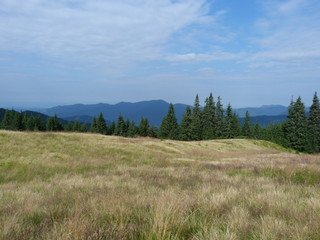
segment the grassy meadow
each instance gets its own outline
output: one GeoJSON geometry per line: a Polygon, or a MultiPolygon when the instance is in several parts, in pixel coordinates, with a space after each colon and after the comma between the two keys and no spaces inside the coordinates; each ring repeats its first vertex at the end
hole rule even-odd
{"type": "Polygon", "coordinates": [[[164,141],[147,138],[138,138],[132,139],[91,134],[61,133],[35,133],[0,131],[0,239],[130,239],[257,239],[320,239],[320,156],[293,153],[275,144],[263,141],[239,139],[192,142],[164,141]]]}

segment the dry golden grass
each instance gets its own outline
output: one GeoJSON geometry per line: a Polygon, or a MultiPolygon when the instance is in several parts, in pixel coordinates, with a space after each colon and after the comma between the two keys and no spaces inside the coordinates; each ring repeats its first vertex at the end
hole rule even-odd
{"type": "Polygon", "coordinates": [[[194,142],[163,141],[145,138],[130,139],[90,134],[56,133],[27,133],[0,131],[0,239],[150,239],[320,239],[320,155],[302,155],[291,153],[274,144],[262,141],[248,140],[225,140],[194,142]]]}

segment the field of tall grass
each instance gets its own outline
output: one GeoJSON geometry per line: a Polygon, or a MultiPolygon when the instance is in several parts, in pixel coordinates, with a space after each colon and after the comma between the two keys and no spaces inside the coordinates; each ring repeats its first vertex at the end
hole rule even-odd
{"type": "Polygon", "coordinates": [[[35,133],[0,131],[0,239],[120,239],[246,239],[320,239],[320,156],[296,154],[269,142],[253,140],[220,140],[193,142],[164,141],[147,138],[132,139],[91,134],[61,133],[35,133]]]}

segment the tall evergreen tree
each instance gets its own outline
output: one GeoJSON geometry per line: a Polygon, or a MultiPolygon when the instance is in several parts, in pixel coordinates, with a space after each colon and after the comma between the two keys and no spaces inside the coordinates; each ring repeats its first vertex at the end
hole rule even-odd
{"type": "Polygon", "coordinates": [[[80,131],[83,132],[87,132],[88,131],[88,127],[87,124],[83,123],[82,125],[81,123],[80,131]]]}
{"type": "Polygon", "coordinates": [[[149,127],[149,122],[147,118],[141,118],[141,120],[139,126],[139,134],[140,136],[144,136],[144,137],[148,136],[148,130],[150,126],[149,127]]]}
{"type": "Polygon", "coordinates": [[[106,122],[104,118],[102,113],[100,113],[99,116],[96,121],[96,128],[97,132],[102,134],[106,134],[106,128],[107,130],[106,122]]]}
{"type": "Polygon", "coordinates": [[[313,102],[310,108],[310,112],[308,120],[308,151],[311,152],[319,152],[320,150],[320,108],[319,99],[317,95],[317,93],[315,93],[313,98],[313,102]]]}
{"type": "Polygon", "coordinates": [[[23,113],[22,120],[23,130],[27,130],[27,127],[28,117],[26,113],[23,113]]]}
{"type": "Polygon", "coordinates": [[[210,93],[210,95],[205,101],[205,105],[202,116],[203,122],[203,127],[202,138],[205,139],[213,139],[215,135],[215,105],[212,93],[210,93]]]}
{"type": "Polygon", "coordinates": [[[34,126],[33,130],[36,131],[45,131],[46,129],[45,123],[44,122],[40,116],[38,115],[39,116],[35,117],[34,122],[34,126]]]}
{"type": "Polygon", "coordinates": [[[168,114],[164,117],[160,126],[159,135],[161,138],[168,139],[178,139],[178,126],[177,119],[175,113],[173,104],[170,104],[169,107],[168,114]]]}
{"type": "Polygon", "coordinates": [[[96,133],[98,132],[97,127],[97,121],[96,117],[93,117],[93,119],[91,125],[91,132],[96,133]]]}
{"type": "Polygon", "coordinates": [[[215,133],[216,137],[222,137],[223,135],[224,129],[223,131],[224,125],[224,111],[220,96],[219,95],[218,100],[216,106],[215,123],[215,133]]]}
{"type": "Polygon", "coordinates": [[[81,130],[81,125],[79,121],[77,120],[75,121],[74,121],[72,130],[75,132],[80,132],[81,130]]]}
{"type": "Polygon", "coordinates": [[[11,130],[13,126],[14,115],[14,111],[12,110],[8,110],[8,108],[5,112],[2,122],[2,126],[4,129],[11,130]]]}
{"type": "Polygon", "coordinates": [[[71,121],[68,121],[68,123],[65,129],[65,131],[72,132],[73,130],[73,125],[71,121]]]}
{"type": "Polygon", "coordinates": [[[251,137],[252,133],[251,131],[251,127],[250,116],[248,111],[246,111],[246,113],[244,123],[242,129],[242,135],[247,137],[251,137]]]}
{"type": "Polygon", "coordinates": [[[192,122],[191,126],[192,136],[192,140],[202,140],[202,133],[203,129],[202,120],[202,113],[199,101],[199,98],[197,94],[196,96],[192,113],[192,122]]]}
{"type": "Polygon", "coordinates": [[[288,120],[285,129],[286,138],[288,142],[289,146],[296,150],[300,151],[304,151],[306,150],[307,140],[307,123],[306,118],[305,107],[302,101],[300,96],[296,101],[291,103],[288,112],[288,120]]]}
{"type": "Polygon", "coordinates": [[[36,124],[34,116],[30,116],[27,121],[26,128],[26,130],[31,131],[35,131],[35,126],[36,124]]]}
{"type": "Polygon", "coordinates": [[[15,112],[13,120],[13,130],[22,131],[24,130],[23,122],[23,118],[22,113],[16,112],[15,112]]]}
{"type": "Polygon", "coordinates": [[[115,133],[116,125],[115,121],[112,121],[110,125],[107,129],[107,135],[114,135],[115,133]]]}
{"type": "Polygon", "coordinates": [[[185,141],[189,141],[193,139],[192,136],[192,132],[191,128],[192,122],[192,115],[191,108],[188,106],[187,106],[180,125],[179,128],[179,139],[185,141]]]}
{"type": "Polygon", "coordinates": [[[122,115],[121,113],[118,118],[118,119],[115,130],[115,135],[118,136],[126,136],[127,132],[126,131],[126,124],[122,115]]]}
{"type": "Polygon", "coordinates": [[[62,124],[60,123],[58,118],[56,114],[55,113],[54,117],[51,117],[47,118],[46,126],[46,130],[49,131],[63,131],[64,129],[62,124]]]}
{"type": "Polygon", "coordinates": [[[226,112],[226,114],[224,122],[223,131],[223,136],[228,139],[234,137],[233,126],[233,118],[234,118],[231,105],[229,103],[226,112]]]}
{"type": "Polygon", "coordinates": [[[236,113],[233,113],[232,122],[232,128],[231,126],[232,131],[232,135],[233,137],[240,136],[241,134],[241,127],[239,117],[236,113]]]}
{"type": "MultiPolygon", "coordinates": [[[[136,127],[138,126],[136,126],[134,121],[131,121],[128,128],[127,136],[129,137],[133,137],[137,136],[138,132],[139,132],[139,128],[136,127]]],[[[141,126],[141,121],[140,124],[141,126]]]]}

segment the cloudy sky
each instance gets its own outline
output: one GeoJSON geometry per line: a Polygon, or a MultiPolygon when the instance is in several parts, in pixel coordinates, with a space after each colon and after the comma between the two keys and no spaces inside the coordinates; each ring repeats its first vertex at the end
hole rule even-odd
{"type": "Polygon", "coordinates": [[[216,96],[220,95],[226,105],[229,101],[234,107],[257,106],[271,104],[288,105],[292,96],[301,96],[307,105],[311,103],[313,93],[320,90],[320,0],[314,0],[67,0],[0,0],[0,107],[20,106],[25,107],[46,107],[61,104],[86,103],[114,103],[122,101],[134,102],[155,99],[163,99],[169,102],[192,104],[195,96],[198,92],[201,102],[211,92],[216,96]]]}

